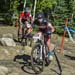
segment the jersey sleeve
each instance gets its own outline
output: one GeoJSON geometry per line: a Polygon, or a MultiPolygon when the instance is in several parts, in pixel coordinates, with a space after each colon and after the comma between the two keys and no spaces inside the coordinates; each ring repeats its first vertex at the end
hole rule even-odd
{"type": "Polygon", "coordinates": [[[20,18],[24,17],[24,13],[23,12],[20,14],[20,18]]]}
{"type": "Polygon", "coordinates": [[[30,14],[29,15],[29,16],[32,20],[32,15],[30,14]]]}

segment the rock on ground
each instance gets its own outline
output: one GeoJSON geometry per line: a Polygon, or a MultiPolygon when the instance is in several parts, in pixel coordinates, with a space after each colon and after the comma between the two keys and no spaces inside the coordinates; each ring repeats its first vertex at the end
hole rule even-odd
{"type": "Polygon", "coordinates": [[[17,73],[9,73],[11,74],[7,74],[10,75],[20,75],[17,73]]]}
{"type": "Polygon", "coordinates": [[[2,34],[2,37],[9,38],[13,38],[13,34],[9,33],[5,34],[2,34]]]}
{"type": "Polygon", "coordinates": [[[8,73],[8,68],[4,66],[0,66],[0,75],[4,75],[8,73]]]}
{"type": "Polygon", "coordinates": [[[7,75],[5,73],[1,71],[0,74],[1,75],[7,75]]]}
{"type": "Polygon", "coordinates": [[[9,38],[4,38],[4,37],[0,39],[0,41],[1,45],[6,46],[16,46],[16,44],[13,39],[9,38]]]}

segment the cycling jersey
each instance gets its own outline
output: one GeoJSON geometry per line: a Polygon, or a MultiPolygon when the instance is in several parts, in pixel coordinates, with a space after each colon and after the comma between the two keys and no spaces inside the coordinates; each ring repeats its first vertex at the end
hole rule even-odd
{"type": "Polygon", "coordinates": [[[50,23],[45,19],[44,18],[42,22],[36,21],[35,20],[34,25],[37,25],[39,27],[39,31],[43,33],[46,33],[50,31],[51,29],[50,30],[51,26],[51,23],[50,23]]]}
{"type": "Polygon", "coordinates": [[[50,23],[45,19],[44,18],[42,22],[40,22],[36,20],[34,23],[35,24],[38,26],[40,27],[38,28],[45,29],[51,26],[51,23],[50,23]]]}
{"type": "Polygon", "coordinates": [[[29,21],[29,23],[32,18],[31,14],[29,13],[22,12],[20,15],[20,19],[21,18],[23,19],[21,20],[24,24],[25,21],[29,21]]]}

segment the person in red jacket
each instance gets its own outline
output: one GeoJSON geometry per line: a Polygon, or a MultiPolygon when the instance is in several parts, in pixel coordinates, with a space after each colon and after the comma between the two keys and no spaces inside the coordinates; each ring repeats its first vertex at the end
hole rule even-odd
{"type": "Polygon", "coordinates": [[[23,10],[20,14],[20,22],[19,33],[21,38],[22,36],[22,28],[26,28],[27,32],[27,33],[31,33],[32,31],[32,26],[31,25],[33,20],[32,16],[30,12],[30,10],[27,6],[24,10],[24,12],[23,10]]]}

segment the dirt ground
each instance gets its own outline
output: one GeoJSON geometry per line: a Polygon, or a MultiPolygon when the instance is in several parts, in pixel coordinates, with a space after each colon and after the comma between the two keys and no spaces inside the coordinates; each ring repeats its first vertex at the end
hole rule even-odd
{"type": "MultiPolygon", "coordinates": [[[[30,63],[30,56],[31,48],[27,46],[23,48],[21,44],[17,42],[16,41],[17,45],[16,47],[10,47],[0,46],[0,65],[3,66],[7,67],[9,70],[9,72],[13,71],[14,72],[19,73],[15,75],[35,75],[34,71],[32,70],[31,65],[27,65],[30,63]],[[14,61],[15,59],[16,61],[16,62],[14,61]],[[4,52],[7,51],[9,52],[4,52]]],[[[60,61],[60,62],[62,69],[62,75],[75,75],[75,43],[73,43],[68,39],[66,38],[65,40],[64,49],[62,53],[60,53],[58,52],[60,48],[61,42],[61,37],[55,34],[53,34],[52,37],[52,44],[53,42],[56,46],[56,52],[60,61]]],[[[59,69],[57,63],[55,59],[55,56],[54,59],[49,66],[46,66],[43,72],[40,74],[38,75],[59,75],[59,69]]],[[[1,38],[3,34],[5,34],[9,33],[13,34],[15,40],[17,40],[17,28],[9,26],[1,26],[0,29],[0,36],[1,38]]]]}

